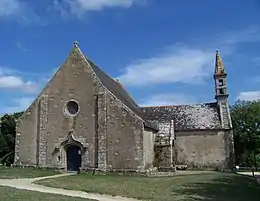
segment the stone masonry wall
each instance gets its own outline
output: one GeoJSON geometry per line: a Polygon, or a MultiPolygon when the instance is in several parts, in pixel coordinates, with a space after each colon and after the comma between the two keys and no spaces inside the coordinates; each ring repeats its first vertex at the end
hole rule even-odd
{"type": "Polygon", "coordinates": [[[48,113],[48,95],[46,94],[42,94],[39,104],[39,111],[38,109],[39,115],[39,119],[37,120],[38,128],[40,129],[37,129],[38,134],[37,135],[37,145],[36,149],[38,153],[37,154],[37,165],[44,167],[46,166],[47,152],[47,134],[49,134],[45,131],[47,131],[48,113]]]}
{"type": "Polygon", "coordinates": [[[163,145],[157,144],[156,146],[155,144],[155,165],[159,170],[162,169],[169,169],[173,166],[171,158],[171,148],[172,148],[170,144],[167,144],[163,145]]]}
{"type": "Polygon", "coordinates": [[[37,98],[33,103],[22,116],[17,122],[16,129],[15,150],[15,155],[14,164],[17,165],[37,165],[37,132],[38,110],[38,104],[39,100],[37,98]]]}
{"type": "MultiPolygon", "coordinates": [[[[78,48],[74,48],[65,62],[46,86],[39,96],[20,119],[17,124],[16,155],[16,163],[20,164],[37,165],[38,162],[40,166],[67,168],[63,160],[65,155],[56,151],[57,147],[57,142],[61,139],[65,139],[69,132],[73,131],[75,139],[84,139],[82,143],[86,151],[83,156],[83,166],[94,167],[97,160],[98,147],[95,145],[99,137],[99,147],[105,146],[105,129],[101,128],[106,126],[102,123],[104,119],[105,103],[102,102],[103,96],[99,101],[99,118],[100,124],[99,131],[96,130],[96,100],[95,96],[104,92],[104,88],[86,61],[84,55],[80,52],[78,48]],[[78,101],[79,107],[79,112],[75,117],[69,116],[65,113],[65,109],[66,103],[71,100],[78,101]],[[61,156],[61,161],[57,160],[57,156],[61,156]],[[98,132],[98,138],[96,135],[98,132]]],[[[99,154],[99,164],[104,167],[106,158],[104,151],[99,154]]]]}
{"type": "Polygon", "coordinates": [[[98,109],[97,113],[98,117],[97,119],[98,123],[98,163],[98,169],[101,170],[106,170],[107,168],[107,121],[106,123],[107,116],[106,99],[107,101],[106,94],[107,93],[103,93],[98,95],[98,109]]]}
{"type": "Polygon", "coordinates": [[[191,105],[187,105],[152,107],[146,107],[142,108],[149,120],[159,123],[159,131],[156,138],[156,143],[162,145],[171,143],[170,137],[171,135],[171,130],[174,130],[173,139],[175,139],[174,146],[172,150],[172,156],[177,157],[176,160],[177,164],[187,164],[191,167],[215,167],[219,166],[224,167],[230,166],[232,159],[231,155],[234,155],[232,128],[231,120],[229,111],[227,99],[222,99],[215,103],[210,103],[191,105]],[[171,128],[171,120],[174,120],[174,129],[171,128]]]}
{"type": "Polygon", "coordinates": [[[223,168],[226,166],[227,152],[227,144],[225,138],[226,136],[224,131],[188,131],[184,132],[176,132],[176,144],[175,142],[177,153],[177,164],[182,165],[188,165],[189,168],[223,168]]]}
{"type": "Polygon", "coordinates": [[[147,169],[154,166],[154,161],[155,157],[154,153],[155,139],[155,132],[150,129],[145,128],[147,129],[144,130],[143,139],[143,152],[144,168],[147,169]]]}
{"type": "Polygon", "coordinates": [[[233,129],[231,117],[229,109],[228,101],[227,97],[219,97],[218,100],[218,105],[220,116],[221,121],[221,125],[225,134],[224,139],[226,140],[224,140],[226,152],[226,158],[225,167],[229,168],[227,169],[231,169],[234,167],[235,163],[235,153],[234,146],[233,129]]]}
{"type": "Polygon", "coordinates": [[[49,110],[48,133],[49,133],[47,141],[48,146],[47,155],[48,159],[47,160],[48,166],[53,166],[53,162],[54,162],[52,153],[55,148],[55,144],[54,142],[65,137],[70,131],[73,131],[73,135],[76,140],[84,139],[81,143],[85,151],[82,156],[82,167],[87,168],[105,168],[106,164],[106,155],[104,151],[105,147],[106,134],[105,115],[106,111],[105,104],[105,95],[106,91],[98,78],[94,73],[92,69],[88,64],[84,56],[76,46],[65,63],[56,74],[54,79],[48,84],[50,86],[46,89],[45,93],[49,95],[49,99],[51,99],[52,104],[49,104],[49,110]],[[75,116],[68,116],[65,112],[66,103],[71,100],[75,100],[79,106],[79,113],[75,116]]]}
{"type": "Polygon", "coordinates": [[[131,170],[144,169],[143,154],[143,131],[144,127],[143,125],[143,121],[124,105],[113,95],[111,93],[107,95],[107,146],[108,166],[109,168],[118,170],[122,169],[131,170]]]}
{"type": "Polygon", "coordinates": [[[234,145],[233,130],[225,130],[225,144],[226,150],[225,148],[226,154],[226,158],[225,165],[226,169],[229,169],[230,170],[234,168],[235,164],[235,154],[234,145]]]}

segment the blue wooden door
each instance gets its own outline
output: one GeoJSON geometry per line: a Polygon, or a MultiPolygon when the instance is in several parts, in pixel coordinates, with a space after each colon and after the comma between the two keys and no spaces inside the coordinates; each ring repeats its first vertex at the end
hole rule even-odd
{"type": "Polygon", "coordinates": [[[74,145],[67,147],[67,171],[78,171],[81,165],[81,151],[79,147],[74,145]]]}

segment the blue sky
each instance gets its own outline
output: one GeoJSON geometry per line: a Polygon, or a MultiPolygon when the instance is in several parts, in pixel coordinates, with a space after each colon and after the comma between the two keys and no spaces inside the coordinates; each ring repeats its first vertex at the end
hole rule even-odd
{"type": "Polygon", "coordinates": [[[82,51],[106,72],[113,77],[118,78],[130,92],[136,101],[141,105],[189,104],[214,101],[214,85],[213,78],[215,51],[219,50],[226,69],[228,73],[228,87],[230,95],[229,100],[231,104],[237,99],[250,100],[260,98],[260,54],[259,50],[260,40],[260,0],[238,1],[234,0],[226,1],[202,0],[198,1],[190,0],[94,0],[46,0],[42,1],[28,0],[0,0],[0,90],[1,94],[0,105],[0,114],[18,111],[26,109],[32,101],[36,97],[55,71],[64,61],[73,46],[73,42],[77,40],[82,51]]]}

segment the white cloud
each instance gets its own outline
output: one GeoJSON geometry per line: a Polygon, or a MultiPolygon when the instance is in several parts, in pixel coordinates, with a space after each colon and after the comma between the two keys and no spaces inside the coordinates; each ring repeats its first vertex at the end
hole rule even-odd
{"type": "Polygon", "coordinates": [[[245,29],[244,29],[229,31],[220,35],[218,40],[221,44],[221,41],[227,45],[235,45],[240,43],[259,42],[260,40],[260,27],[258,26],[251,26],[245,29]]]}
{"type": "Polygon", "coordinates": [[[169,94],[166,93],[162,94],[158,94],[145,98],[145,100],[141,100],[140,102],[140,106],[156,106],[160,105],[161,106],[172,105],[189,104],[194,103],[196,102],[196,98],[192,96],[185,94],[169,94]]]}
{"type": "Polygon", "coordinates": [[[104,9],[107,8],[117,7],[122,8],[128,8],[135,4],[140,4],[145,3],[145,0],[54,0],[53,2],[53,6],[51,10],[55,9],[53,10],[59,11],[62,17],[66,17],[70,14],[76,15],[76,16],[80,18],[88,11],[99,11],[104,9]]]}
{"type": "Polygon", "coordinates": [[[30,24],[45,25],[50,23],[57,18],[57,13],[61,18],[65,19],[73,15],[82,20],[86,13],[92,11],[100,11],[107,8],[111,8],[115,7],[122,8],[128,8],[135,4],[138,5],[145,4],[147,0],[52,0],[49,2],[44,2],[42,7],[40,8],[23,0],[0,0],[0,19],[10,19],[15,20],[23,24],[30,24]],[[44,13],[44,15],[40,15],[37,13],[44,13]]]}
{"type": "Polygon", "coordinates": [[[134,2],[134,0],[98,0],[92,1],[94,0],[64,0],[67,2],[71,5],[72,8],[77,9],[83,9],[87,11],[87,10],[91,11],[90,10],[96,11],[94,10],[101,10],[106,7],[120,7],[127,8],[131,6],[134,2]]]}
{"type": "Polygon", "coordinates": [[[237,98],[238,99],[246,101],[251,101],[255,100],[260,99],[260,91],[247,91],[245,92],[240,92],[237,98]]]}
{"type": "Polygon", "coordinates": [[[34,93],[34,92],[38,91],[38,87],[37,83],[34,82],[29,80],[30,81],[26,81],[19,76],[14,75],[10,75],[11,70],[6,69],[2,68],[0,68],[0,89],[14,89],[21,90],[24,92],[34,93]]]}
{"type": "Polygon", "coordinates": [[[211,75],[214,69],[214,63],[215,55],[214,50],[198,49],[193,48],[181,47],[177,46],[177,47],[172,48],[165,53],[154,57],[140,60],[127,66],[123,70],[123,74],[117,77],[124,84],[130,86],[139,86],[168,83],[177,83],[175,82],[184,83],[201,83],[203,79],[211,75]]]}
{"type": "Polygon", "coordinates": [[[20,1],[18,0],[0,0],[0,16],[8,16],[15,15],[21,12],[22,7],[23,7],[20,1]]]}
{"type": "Polygon", "coordinates": [[[9,99],[8,101],[4,100],[4,97],[0,102],[2,105],[0,112],[0,116],[4,113],[10,113],[22,111],[26,109],[31,104],[34,99],[33,95],[34,96],[39,93],[43,83],[46,84],[46,82],[42,80],[44,75],[46,74],[21,71],[13,69],[8,68],[0,67],[0,90],[3,98],[6,94],[9,99]],[[23,96],[20,98],[16,98],[18,94],[23,96]],[[36,80],[37,78],[37,82],[32,81],[32,80],[36,80]],[[27,76],[27,79],[24,78],[24,76],[27,76]],[[19,93],[13,93],[14,91],[19,93]],[[30,94],[29,96],[27,95],[30,94]]]}
{"type": "Polygon", "coordinates": [[[33,101],[34,99],[34,97],[20,97],[22,98],[12,100],[12,106],[9,106],[5,107],[3,112],[8,114],[11,113],[23,111],[27,109],[33,101]]]}
{"type": "Polygon", "coordinates": [[[10,68],[8,68],[4,66],[5,67],[0,67],[0,75],[4,75],[2,74],[9,75],[20,75],[34,77],[49,76],[49,73],[45,72],[37,72],[39,73],[34,72],[30,72],[19,70],[14,69],[10,68]]]}
{"type": "Polygon", "coordinates": [[[1,18],[6,19],[11,19],[15,20],[20,23],[25,25],[34,23],[39,25],[43,25],[44,23],[36,13],[33,7],[29,5],[26,1],[20,0],[0,0],[0,20],[1,18]]]}
{"type": "Polygon", "coordinates": [[[157,55],[147,58],[140,59],[128,65],[122,69],[122,73],[117,78],[124,84],[130,86],[143,86],[170,83],[192,83],[190,84],[200,83],[211,76],[214,68],[215,52],[215,48],[221,47],[220,51],[225,56],[235,53],[237,43],[238,44],[248,42],[256,42],[260,41],[260,28],[257,26],[251,26],[251,27],[244,29],[229,31],[202,39],[198,42],[195,38],[194,41],[197,46],[186,46],[176,45],[159,55],[157,55]],[[205,41],[202,44],[201,41],[205,41]]]}

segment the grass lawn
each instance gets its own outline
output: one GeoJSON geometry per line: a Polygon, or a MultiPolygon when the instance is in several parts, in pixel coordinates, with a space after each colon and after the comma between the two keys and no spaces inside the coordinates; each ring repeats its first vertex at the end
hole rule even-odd
{"type": "Polygon", "coordinates": [[[3,179],[7,179],[24,178],[31,178],[47,176],[55,175],[60,173],[58,171],[50,170],[46,170],[30,168],[21,168],[15,167],[11,168],[5,167],[0,167],[0,178],[3,179]]]}
{"type": "Polygon", "coordinates": [[[173,177],[147,178],[143,177],[133,177],[111,176],[101,176],[84,173],[67,177],[43,180],[36,182],[36,183],[48,186],[67,189],[80,190],[95,193],[100,193],[125,196],[135,198],[142,200],[163,201],[222,201],[246,201],[244,200],[256,201],[260,201],[260,185],[251,177],[228,173],[221,173],[213,172],[211,173],[186,175],[182,175],[173,177]]]}
{"type": "Polygon", "coordinates": [[[45,200],[52,201],[89,201],[91,200],[87,199],[63,196],[61,195],[49,194],[24,190],[20,190],[13,188],[8,187],[4,187],[0,186],[0,201],[47,201],[45,200]]]}

